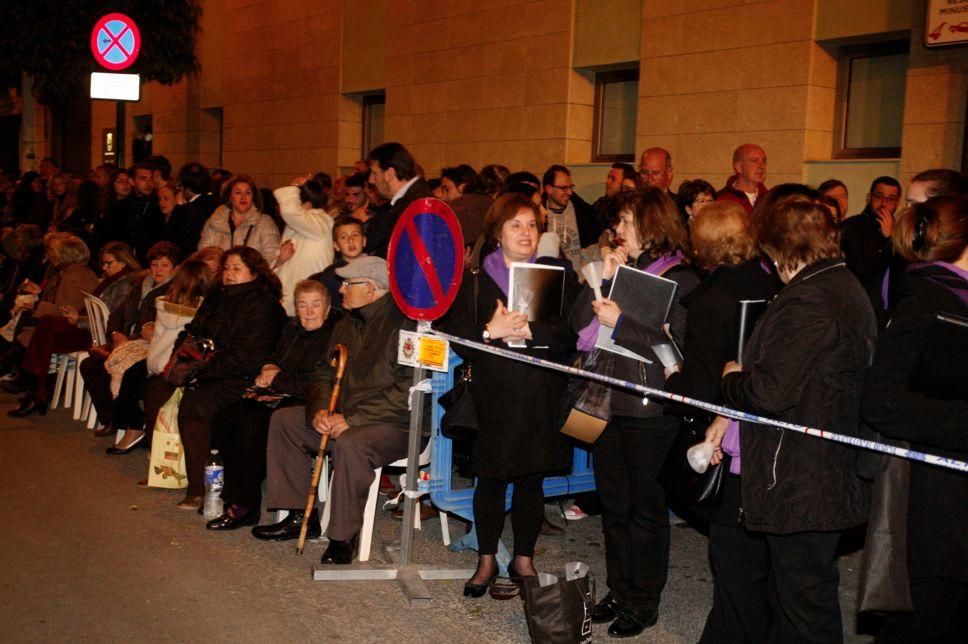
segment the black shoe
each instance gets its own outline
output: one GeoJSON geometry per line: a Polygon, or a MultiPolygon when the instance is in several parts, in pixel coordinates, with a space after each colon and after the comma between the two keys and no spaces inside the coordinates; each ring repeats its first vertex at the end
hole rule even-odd
{"type": "Polygon", "coordinates": [[[105,454],[116,455],[122,455],[128,453],[145,441],[147,434],[143,432],[141,435],[125,447],[111,446],[105,450],[105,454]]]}
{"type": "Polygon", "coordinates": [[[339,540],[331,539],[328,546],[321,559],[321,564],[328,564],[345,565],[350,564],[353,560],[356,542],[356,538],[346,540],[339,540]]]}
{"type": "Polygon", "coordinates": [[[658,615],[658,611],[647,611],[639,609],[624,608],[619,611],[618,617],[615,620],[609,627],[607,632],[610,637],[621,638],[637,636],[647,628],[656,624],[658,615]]]}
{"type": "MultiPolygon", "coordinates": [[[[234,530],[244,526],[257,524],[260,517],[259,511],[249,511],[241,516],[235,517],[228,510],[220,516],[207,522],[205,527],[210,530],[221,531],[234,530]]],[[[230,509],[237,506],[232,505],[230,509]]]]}
{"type": "Polygon", "coordinates": [[[35,413],[41,415],[45,415],[48,407],[47,402],[38,400],[35,396],[29,394],[20,401],[19,407],[7,412],[8,417],[17,418],[27,417],[35,413]]]}
{"type": "Polygon", "coordinates": [[[487,593],[490,586],[493,581],[497,576],[497,571],[493,575],[482,584],[475,584],[470,581],[465,582],[463,589],[463,597],[480,598],[486,593],[487,593]]]}
{"type": "MultiPolygon", "coordinates": [[[[290,510],[289,515],[281,521],[274,524],[253,527],[252,532],[253,536],[263,541],[284,541],[299,538],[304,511],[290,510]]],[[[310,515],[307,528],[307,539],[317,539],[322,535],[317,511],[314,507],[310,515]]]]}
{"type": "Polygon", "coordinates": [[[623,603],[609,592],[604,598],[593,607],[590,615],[593,623],[605,623],[613,621],[616,618],[623,607],[623,603]]]}

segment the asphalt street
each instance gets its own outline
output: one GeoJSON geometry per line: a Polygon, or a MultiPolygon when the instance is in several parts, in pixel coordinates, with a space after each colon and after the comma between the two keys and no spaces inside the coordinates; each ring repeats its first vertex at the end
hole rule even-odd
{"type": "MultiPolygon", "coordinates": [[[[105,455],[111,439],[97,438],[61,409],[20,421],[5,416],[16,400],[4,393],[0,397],[0,504],[6,517],[0,536],[0,641],[34,642],[69,641],[171,641],[526,642],[529,638],[520,600],[467,599],[461,596],[462,581],[429,581],[433,598],[429,605],[410,607],[395,581],[314,582],[310,567],[320,557],[326,541],[311,542],[300,558],[291,543],[260,543],[245,529],[227,533],[206,532],[201,515],[175,509],[182,492],[139,488],[135,483],[147,473],[148,451],[140,449],[126,456],[105,455]]],[[[711,601],[712,582],[706,555],[706,539],[696,530],[674,520],[670,572],[657,625],[630,642],[696,642],[711,601]]],[[[551,569],[570,561],[588,562],[597,577],[600,597],[605,580],[600,518],[569,522],[563,535],[539,539],[536,561],[539,569],[551,569]]],[[[414,561],[473,567],[474,552],[452,553],[441,544],[440,521],[431,519],[416,536],[414,561]]],[[[848,642],[868,639],[854,634],[853,607],[859,556],[856,552],[842,559],[842,594],[848,642]]],[[[387,543],[399,538],[400,524],[381,513],[376,528],[387,543]]],[[[560,526],[566,523],[549,504],[547,515],[560,526]]],[[[464,525],[453,519],[450,530],[455,537],[463,533],[464,525]]],[[[604,626],[595,626],[594,639],[607,640],[604,626]]],[[[263,514],[263,524],[275,520],[263,514]]]]}

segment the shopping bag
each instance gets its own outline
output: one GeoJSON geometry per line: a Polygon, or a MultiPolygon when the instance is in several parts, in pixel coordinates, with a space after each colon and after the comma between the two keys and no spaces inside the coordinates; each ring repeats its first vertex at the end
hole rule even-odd
{"type": "Polygon", "coordinates": [[[532,641],[537,644],[590,644],[592,640],[592,630],[591,611],[595,603],[594,579],[587,564],[576,562],[568,562],[562,575],[543,573],[522,578],[522,591],[525,615],[532,641]]]}
{"type": "Polygon", "coordinates": [[[184,452],[178,429],[178,410],[183,394],[183,388],[177,388],[160,410],[154,427],[148,476],[148,487],[175,489],[186,488],[188,483],[184,452]]]}

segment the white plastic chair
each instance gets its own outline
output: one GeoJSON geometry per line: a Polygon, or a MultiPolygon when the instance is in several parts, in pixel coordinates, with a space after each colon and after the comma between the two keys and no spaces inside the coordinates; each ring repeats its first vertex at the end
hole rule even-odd
{"type": "MultiPolygon", "coordinates": [[[[363,523],[359,537],[359,548],[358,561],[363,562],[368,561],[371,553],[372,537],[377,511],[377,501],[379,493],[379,485],[383,468],[379,467],[374,469],[374,478],[369,490],[363,516],[363,523]]],[[[418,467],[423,468],[430,464],[433,441],[428,441],[427,445],[418,457],[418,467]]],[[[450,541],[446,513],[440,511],[440,516],[443,540],[445,545],[449,545],[450,541]]],[[[327,502],[320,522],[325,534],[330,518],[330,507],[327,502]]],[[[388,467],[407,468],[409,462],[404,458],[389,464],[388,467]]],[[[414,528],[421,529],[419,505],[417,505],[414,517],[414,528]]]]}
{"type": "MultiPolygon", "coordinates": [[[[86,392],[82,375],[79,369],[80,363],[90,355],[85,350],[70,354],[75,364],[73,381],[74,403],[73,418],[81,420],[87,419],[87,429],[94,429],[97,425],[97,413],[91,401],[90,395],[86,392]]],[[[93,346],[101,346],[107,344],[107,337],[106,326],[110,311],[107,305],[99,298],[85,292],[85,307],[88,317],[88,322],[93,346]]]]}
{"type": "MultiPolygon", "coordinates": [[[[50,409],[57,409],[63,392],[63,404],[64,408],[70,408],[76,399],[78,406],[82,403],[78,395],[78,391],[83,391],[83,382],[78,369],[81,360],[87,357],[87,352],[83,351],[64,354],[55,354],[52,358],[52,369],[56,371],[56,377],[54,389],[50,405],[50,409]],[[76,383],[80,378],[80,386],[76,383]]],[[[97,345],[105,343],[106,322],[109,311],[107,305],[100,299],[86,292],[82,292],[85,298],[85,306],[90,326],[93,343],[97,345]]],[[[81,418],[76,406],[73,414],[75,419],[81,418]]]]}

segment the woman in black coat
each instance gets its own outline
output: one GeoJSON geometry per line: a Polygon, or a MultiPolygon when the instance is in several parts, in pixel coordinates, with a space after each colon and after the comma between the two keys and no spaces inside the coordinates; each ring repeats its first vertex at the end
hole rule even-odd
{"type": "Polygon", "coordinates": [[[222,497],[226,505],[223,515],[209,521],[205,527],[212,530],[230,530],[258,523],[262,499],[261,489],[266,473],[266,446],[271,416],[276,409],[304,403],[317,361],[329,358],[325,354],[333,327],[340,315],[335,312],[330,316],[330,300],[326,287],[314,280],[305,280],[295,285],[294,298],[297,317],[290,319],[284,328],[278,344],[257,376],[243,399],[219,412],[213,421],[214,443],[219,449],[225,468],[222,497]]]}
{"type": "MultiPolygon", "coordinates": [[[[891,321],[881,339],[863,392],[863,416],[872,428],[888,437],[909,441],[913,449],[961,460],[968,460],[968,398],[968,346],[964,341],[966,331],[962,329],[959,344],[945,338],[935,317],[939,312],[968,318],[968,207],[963,200],[952,197],[935,197],[906,211],[899,217],[893,236],[894,248],[914,267],[899,279],[898,289],[900,297],[891,321]]],[[[911,460],[907,505],[896,509],[906,515],[907,553],[906,563],[914,612],[889,614],[880,637],[886,642],[963,641],[968,604],[968,474],[911,460]]]]}
{"type": "Polygon", "coordinates": [[[286,317],[280,303],[281,287],[278,279],[259,252],[249,247],[232,247],[222,258],[222,284],[206,297],[194,318],[184,332],[195,337],[213,339],[216,349],[215,357],[201,372],[194,383],[187,387],[179,407],[178,419],[179,431],[185,451],[188,486],[185,497],[177,506],[182,509],[197,509],[202,505],[204,490],[204,465],[211,448],[212,420],[218,412],[238,402],[247,386],[259,373],[276,345],[286,317]]]}
{"type": "MultiPolygon", "coordinates": [[[[611,622],[608,633],[616,638],[636,635],[656,622],[661,593],[667,579],[670,534],[666,496],[657,478],[680,425],[677,418],[665,413],[661,400],[644,403],[641,395],[617,388],[611,388],[608,423],[593,446],[595,477],[602,509],[602,523],[605,543],[608,593],[593,610],[591,617],[597,623],[611,622]]],[[[679,302],[699,284],[699,277],[687,263],[688,235],[675,204],[663,191],[651,186],[638,191],[621,193],[617,201],[619,246],[604,252],[603,291],[607,292],[619,265],[629,264],[641,270],[677,282],[677,291],[666,321],[677,344],[683,346],[687,312],[679,302]]],[[[612,338],[618,345],[646,358],[648,362],[609,353],[599,354],[614,362],[610,366],[596,367],[606,375],[656,388],[664,387],[663,365],[651,347],[670,340],[663,329],[622,311],[618,304],[606,298],[596,302],[591,289],[586,287],[577,299],[571,316],[574,329],[582,329],[580,348],[589,349],[586,338],[593,335],[599,324],[614,328],[612,338]]]]}
{"type": "MultiPolygon", "coordinates": [[[[472,392],[481,432],[473,444],[472,469],[478,480],[474,497],[474,512],[479,548],[478,569],[464,587],[465,596],[482,597],[499,571],[495,557],[504,522],[507,484],[514,483],[511,513],[514,534],[513,563],[507,567],[510,577],[536,575],[533,560],[534,548],[544,514],[543,477],[569,468],[571,451],[568,440],[558,432],[561,401],[568,379],[557,372],[491,355],[455,347],[473,367],[472,392]]],[[[527,348],[514,351],[562,363],[574,352],[575,338],[563,316],[529,324],[526,315],[507,311],[507,296],[510,262],[534,262],[539,235],[537,206],[525,196],[513,194],[498,199],[488,213],[485,224],[487,238],[499,243],[499,248],[484,258],[480,274],[466,273],[454,306],[443,326],[449,332],[472,340],[492,342],[505,348],[508,342],[527,341],[527,348]]],[[[565,269],[565,286],[562,310],[569,309],[578,285],[573,273],[565,269]]]]}
{"type": "MultiPolygon", "coordinates": [[[[725,403],[735,409],[847,435],[859,435],[860,389],[877,331],[873,312],[862,288],[841,257],[836,223],[827,208],[800,195],[779,200],[753,221],[759,246],[774,262],[785,285],[758,322],[744,352],[742,368],[735,362],[726,365],[722,386],[725,403]]],[[[856,473],[856,451],[844,445],[790,431],[744,422],[739,425],[739,451],[731,460],[740,467],[742,530],[729,535],[729,555],[744,565],[736,569],[747,575],[741,584],[726,589],[726,600],[762,617],[769,624],[767,641],[842,641],[842,627],[838,595],[839,575],[835,553],[841,532],[866,521],[869,492],[856,473]],[[741,597],[733,588],[744,589],[741,597]]]]}

